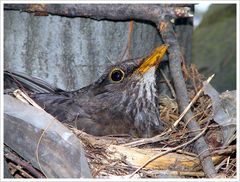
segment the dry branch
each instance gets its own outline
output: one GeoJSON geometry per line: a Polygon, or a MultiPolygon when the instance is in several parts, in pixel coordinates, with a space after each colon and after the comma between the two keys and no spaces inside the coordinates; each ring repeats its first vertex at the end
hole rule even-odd
{"type": "Polygon", "coordinates": [[[11,152],[6,152],[8,153],[4,154],[4,158],[5,157],[10,160],[26,169],[32,174],[36,177],[39,178],[45,178],[45,176],[33,167],[30,163],[25,161],[21,159],[15,154],[11,152]]]}
{"type": "MultiPolygon", "coordinates": [[[[175,152],[171,152],[158,158],[145,166],[144,168],[149,169],[171,170],[175,170],[190,171],[197,171],[201,169],[200,160],[196,157],[191,156],[184,154],[179,154],[175,152]]],[[[156,148],[148,149],[143,149],[133,148],[121,146],[113,145],[108,146],[108,150],[112,152],[112,157],[119,158],[125,158],[128,163],[136,167],[140,167],[144,165],[146,161],[148,161],[153,156],[159,155],[162,151],[156,148]]],[[[215,156],[211,159],[213,159],[214,163],[219,163],[223,157],[219,156],[215,156]]]]}
{"type": "MultiPolygon", "coordinates": [[[[175,89],[179,106],[181,112],[183,112],[188,105],[189,103],[189,99],[185,82],[183,76],[181,68],[181,56],[180,47],[175,34],[172,23],[169,21],[164,21],[160,23],[160,32],[162,36],[163,41],[171,46],[168,48],[169,56],[169,61],[171,76],[172,76],[175,89]]],[[[215,177],[216,175],[216,171],[213,164],[208,148],[208,146],[203,136],[202,135],[195,143],[195,149],[199,155],[199,157],[201,161],[203,169],[206,174],[207,177],[215,177]]],[[[199,125],[194,118],[191,110],[190,110],[185,114],[184,119],[185,123],[188,123],[187,127],[195,136],[199,134],[200,132],[200,127],[199,125]]]]}
{"type": "Polygon", "coordinates": [[[17,10],[34,13],[44,13],[63,16],[72,17],[87,17],[99,20],[105,19],[112,20],[144,20],[153,22],[157,25],[160,21],[165,20],[165,16],[168,16],[172,18],[187,17],[191,17],[190,8],[188,7],[181,7],[181,5],[177,5],[175,6],[171,5],[157,4],[159,5],[151,4],[4,4],[4,10],[17,10]]]}
{"type": "MultiPolygon", "coordinates": [[[[203,86],[197,93],[191,101],[187,106],[179,117],[177,121],[175,121],[175,122],[172,127],[173,127],[173,128],[177,126],[178,124],[188,111],[195,102],[199,97],[200,95],[203,91],[203,86]]],[[[215,75],[213,75],[209,77],[206,82],[209,83],[212,79],[214,76],[215,75]]]]}
{"type": "MultiPolygon", "coordinates": [[[[84,142],[86,151],[88,150],[86,147],[87,145],[101,147],[101,148],[111,161],[122,160],[126,162],[129,166],[138,167],[138,168],[142,166],[154,156],[159,156],[156,160],[154,160],[150,163],[145,166],[144,169],[159,170],[176,170],[183,171],[191,173],[201,171],[202,167],[201,168],[201,163],[198,157],[186,152],[187,153],[183,153],[173,152],[176,150],[173,148],[162,149],[156,148],[136,148],[120,145],[116,142],[116,138],[113,139],[104,137],[96,137],[85,133],[76,129],[72,128],[73,132],[78,135],[80,139],[84,142]],[[158,155],[164,153],[166,154],[160,156],[158,155]]],[[[223,155],[216,155],[212,157],[214,164],[218,164],[226,157],[224,153],[223,155]]]]}

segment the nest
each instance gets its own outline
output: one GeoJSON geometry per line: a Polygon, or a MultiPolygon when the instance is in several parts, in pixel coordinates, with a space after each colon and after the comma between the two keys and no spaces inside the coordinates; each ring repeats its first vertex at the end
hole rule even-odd
{"type": "MultiPolygon", "coordinates": [[[[93,136],[70,126],[66,126],[81,140],[91,171],[93,178],[155,178],[172,177],[185,178],[200,178],[205,176],[201,166],[201,162],[198,157],[194,148],[194,142],[192,134],[187,128],[187,123],[182,120],[178,123],[177,127],[173,127],[174,122],[180,117],[180,113],[176,99],[165,96],[160,96],[160,114],[161,120],[166,122],[167,127],[165,131],[159,135],[151,138],[133,138],[129,136],[107,136],[99,137],[93,136]]],[[[211,98],[207,95],[201,94],[191,108],[194,113],[194,117],[201,127],[206,140],[209,147],[214,165],[219,177],[231,178],[236,177],[236,138],[233,138],[229,144],[223,147],[223,134],[222,127],[213,120],[213,108],[211,98]]],[[[25,165],[29,163],[23,159],[16,160],[19,156],[15,153],[15,159],[5,155],[12,175],[17,178],[32,178],[37,177],[25,165]]],[[[188,89],[191,100],[193,99],[199,89],[202,87],[203,77],[199,74],[193,65],[187,75],[185,75],[186,81],[189,85],[188,89]]],[[[39,175],[41,178],[41,172],[36,170],[39,175]]]]}

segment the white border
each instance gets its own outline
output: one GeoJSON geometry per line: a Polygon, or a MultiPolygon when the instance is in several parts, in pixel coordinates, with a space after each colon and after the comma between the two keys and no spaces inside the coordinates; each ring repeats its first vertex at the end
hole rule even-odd
{"type": "Polygon", "coordinates": [[[80,3],[91,3],[96,4],[96,3],[100,4],[107,3],[111,4],[124,3],[134,4],[137,3],[147,4],[158,3],[163,3],[167,4],[174,3],[204,3],[223,4],[236,4],[237,6],[237,50],[237,89],[237,145],[237,179],[202,179],[204,178],[196,179],[187,179],[189,178],[183,179],[125,179],[124,181],[235,181],[239,181],[239,142],[239,131],[240,127],[239,118],[240,117],[239,110],[240,105],[239,98],[240,100],[239,91],[240,88],[239,83],[239,79],[238,79],[240,75],[239,70],[239,19],[240,15],[239,10],[239,1],[237,0],[233,1],[233,0],[226,1],[228,0],[219,1],[221,0],[215,1],[204,0],[199,1],[195,0],[188,0],[174,1],[170,0],[166,1],[133,1],[135,0],[129,1],[113,1],[109,0],[101,1],[94,0],[88,1],[61,1],[55,0],[49,1],[45,0],[39,1],[29,1],[31,0],[25,1],[17,0],[13,1],[9,0],[2,0],[0,4],[0,20],[1,26],[0,30],[1,34],[0,41],[1,41],[0,54],[0,70],[1,74],[0,79],[0,87],[1,91],[0,100],[1,111],[0,114],[0,135],[1,133],[0,147],[1,151],[0,152],[0,167],[1,171],[0,176],[0,181],[10,181],[8,182],[17,181],[73,181],[123,181],[122,179],[72,179],[74,178],[68,179],[3,179],[3,123],[3,83],[3,44],[4,37],[3,32],[3,4],[10,3],[48,3],[46,4],[55,3],[61,4],[80,3]]]}

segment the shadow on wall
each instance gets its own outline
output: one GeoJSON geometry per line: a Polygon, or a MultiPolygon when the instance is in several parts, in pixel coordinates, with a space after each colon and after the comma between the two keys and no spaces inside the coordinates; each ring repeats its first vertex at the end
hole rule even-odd
{"type": "Polygon", "coordinates": [[[206,76],[210,76],[211,74],[215,73],[215,77],[212,82],[212,85],[220,92],[227,90],[236,90],[236,5],[230,4],[215,4],[210,6],[208,10],[204,15],[202,21],[196,29],[195,29],[193,37],[193,63],[196,64],[200,72],[206,76]]]}

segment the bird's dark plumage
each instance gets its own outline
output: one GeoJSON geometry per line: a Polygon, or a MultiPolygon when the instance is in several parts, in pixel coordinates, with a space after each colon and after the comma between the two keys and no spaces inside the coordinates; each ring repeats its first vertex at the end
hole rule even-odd
{"type": "MultiPolygon", "coordinates": [[[[95,135],[122,134],[130,134],[135,136],[148,137],[160,132],[164,129],[164,126],[160,119],[155,78],[155,67],[157,63],[153,65],[146,63],[145,59],[138,59],[134,60],[128,60],[118,64],[109,67],[103,75],[94,83],[88,86],[78,90],[69,92],[53,87],[41,80],[19,73],[7,71],[4,72],[4,88],[5,92],[8,92],[14,88],[22,88],[27,91],[30,97],[48,112],[61,121],[72,125],[89,133],[95,135]]],[[[168,47],[164,44],[161,48],[161,58],[168,47]]]]}

